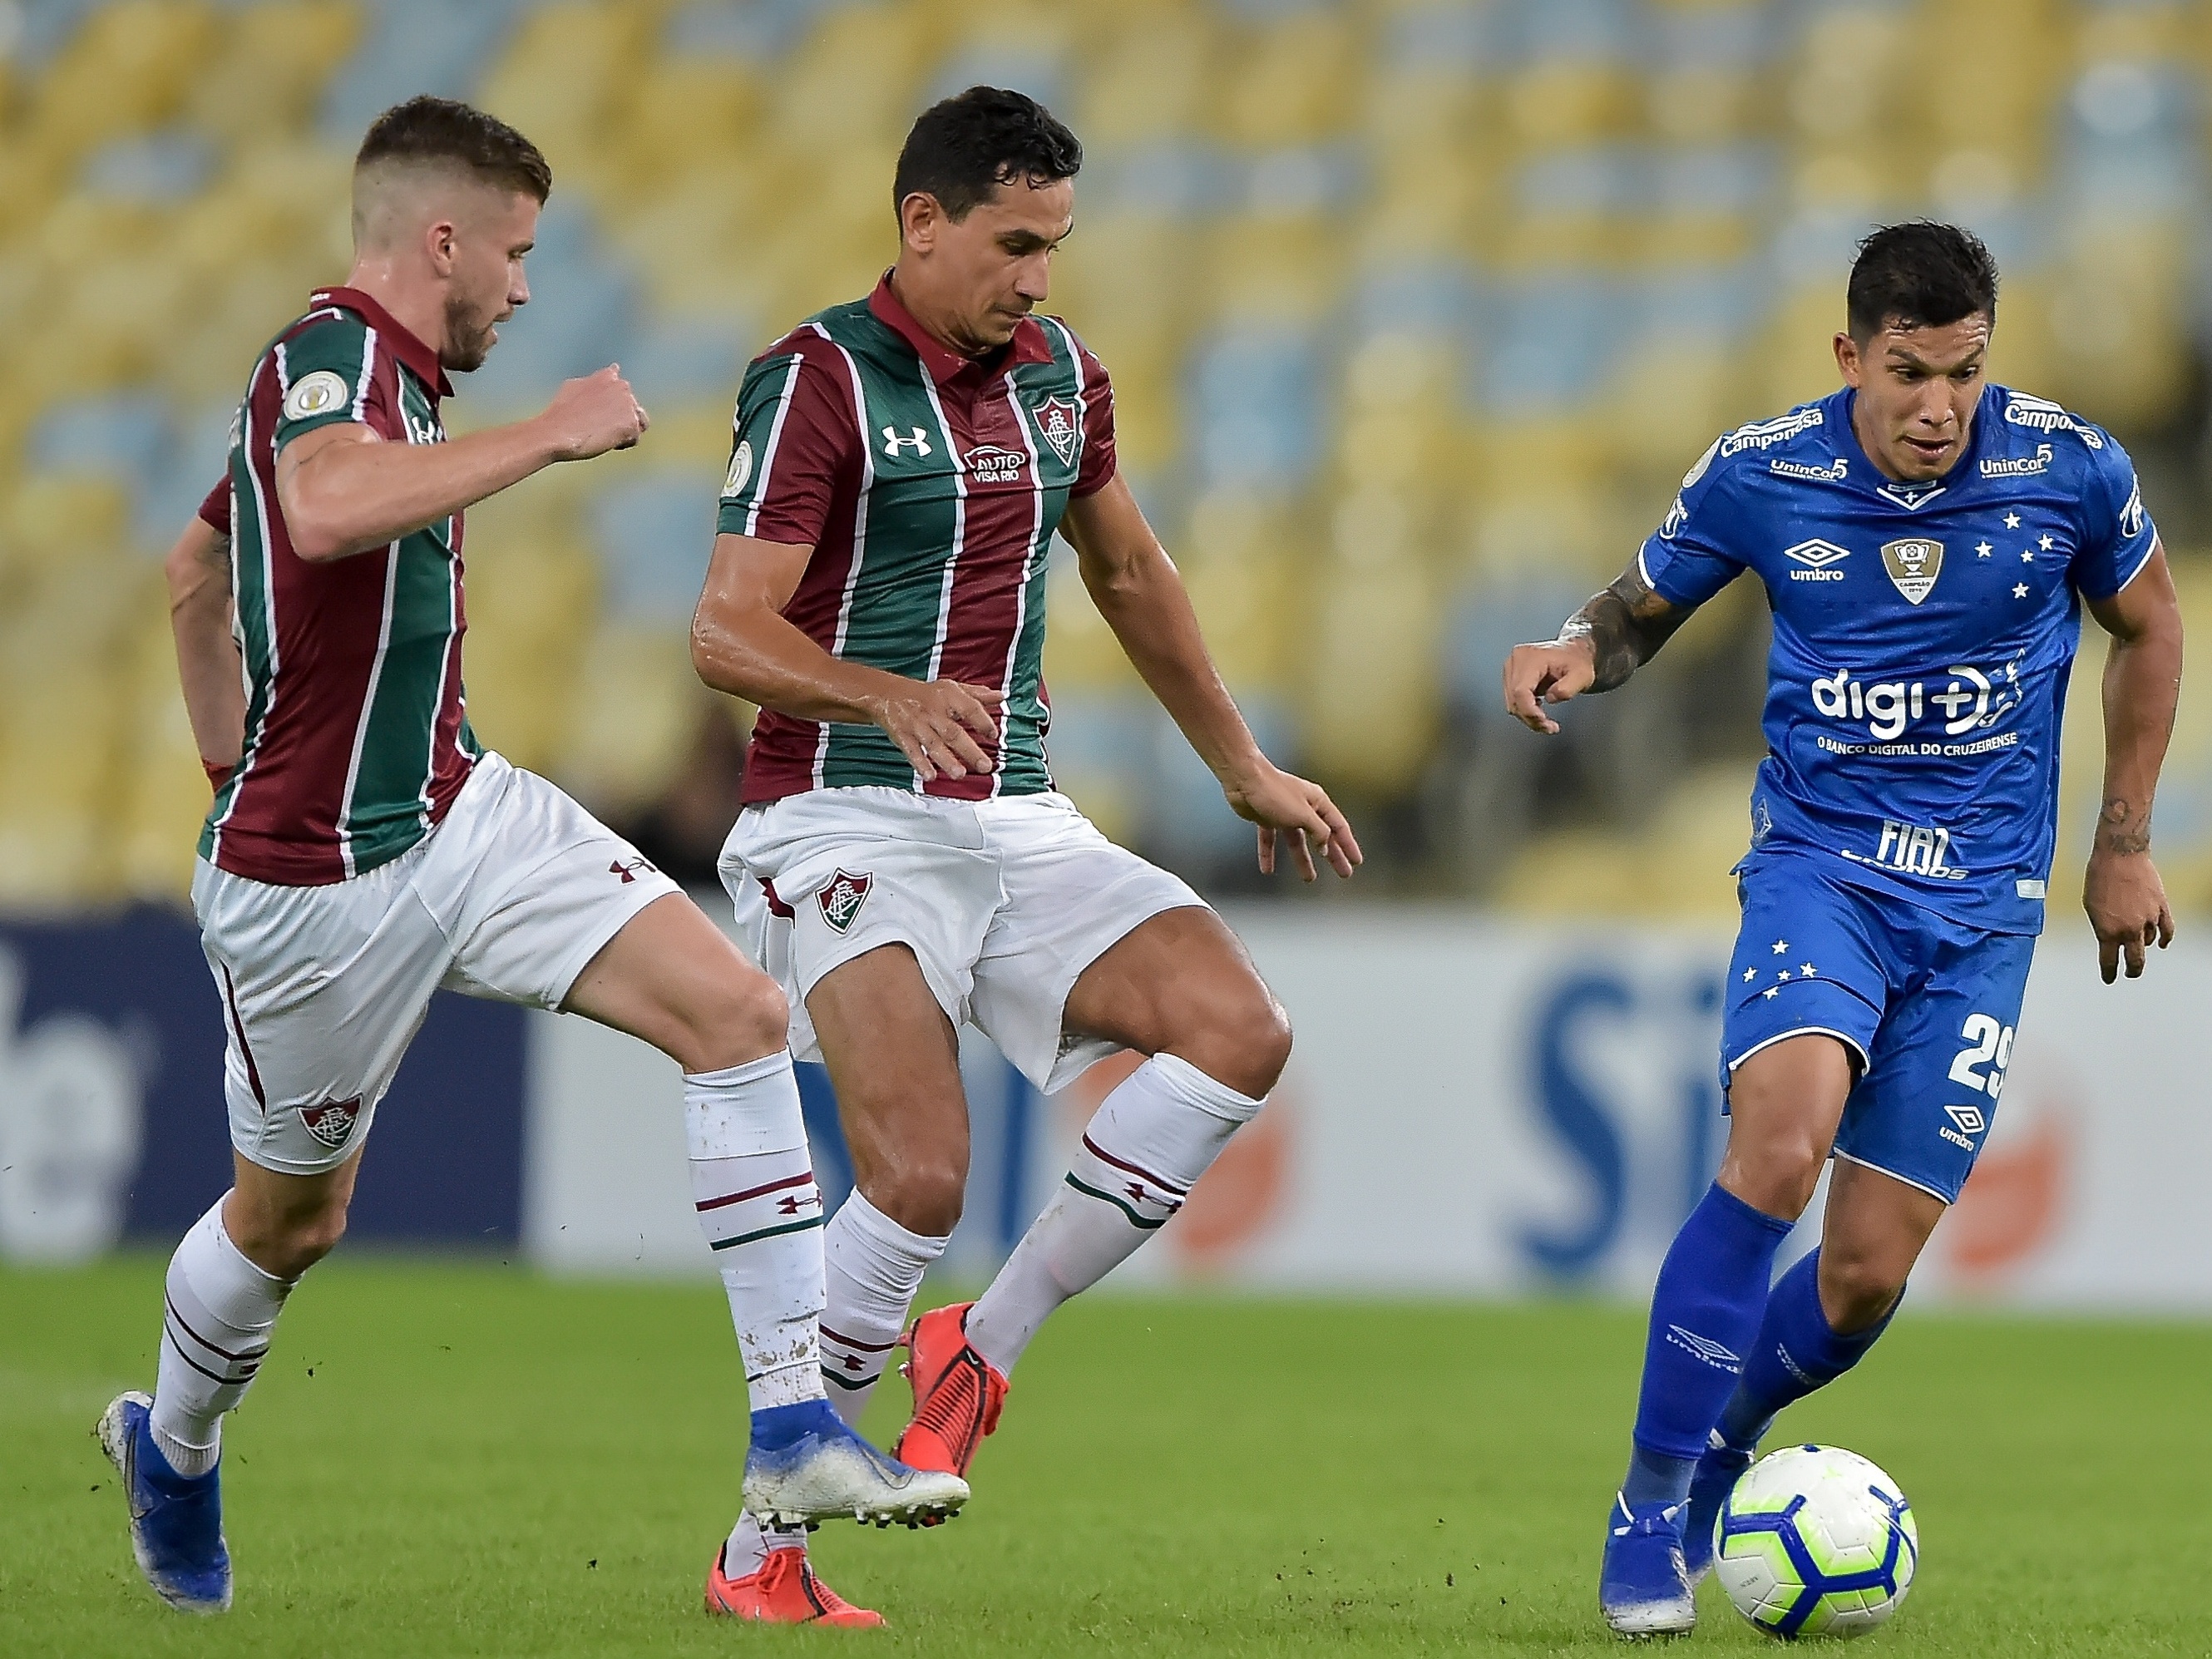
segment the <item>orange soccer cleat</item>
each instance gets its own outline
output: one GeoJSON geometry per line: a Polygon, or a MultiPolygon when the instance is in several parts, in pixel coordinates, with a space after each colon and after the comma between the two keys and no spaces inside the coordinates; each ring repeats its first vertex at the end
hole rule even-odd
{"type": "Polygon", "coordinates": [[[885,1623],[879,1613],[848,1604],[813,1574],[805,1550],[793,1547],[771,1548],[757,1571],[733,1580],[725,1573],[726,1544],[716,1555],[705,1587],[705,1608],[709,1614],[765,1622],[799,1624],[817,1622],[840,1627],[873,1628],[885,1623]]]}
{"type": "Polygon", "coordinates": [[[915,1468],[964,1475],[984,1437],[995,1431],[1010,1381],[967,1341],[965,1318],[973,1304],[956,1304],[921,1316],[900,1340],[910,1355],[901,1369],[913,1387],[915,1413],[894,1445],[893,1455],[915,1468]]]}

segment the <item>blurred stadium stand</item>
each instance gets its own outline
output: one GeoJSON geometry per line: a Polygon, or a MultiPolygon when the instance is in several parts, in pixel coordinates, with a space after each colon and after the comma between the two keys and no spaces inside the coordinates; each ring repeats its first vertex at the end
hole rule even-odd
{"type": "MultiPolygon", "coordinates": [[[[618,358],[655,416],[640,452],[548,474],[470,515],[470,709],[486,740],[695,860],[710,847],[732,759],[684,650],[744,360],[808,312],[865,291],[895,251],[888,180],[908,121],[929,100],[981,79],[1031,90],[1076,125],[1088,155],[1053,298],[1115,372],[1126,470],[1187,574],[1226,675],[1274,752],[1339,790],[1376,854],[1365,886],[1613,915],[1725,910],[1756,731],[1764,619],[1757,594],[1732,591],[1629,696],[1589,704],[1559,744],[1538,745],[1498,712],[1498,661],[1619,571],[1715,432],[1826,390],[1850,247],[1874,221],[1932,211],[1978,227],[2006,267],[1996,371],[2111,425],[2137,453],[2199,626],[2212,624],[2203,477],[2212,273],[2206,182],[2212,4],[2142,0],[1927,0],[1831,4],[1731,0],[1121,0],[836,1],[0,0],[0,907],[42,911],[182,894],[206,793],[174,688],[158,558],[213,477],[247,365],[313,286],[345,274],[347,160],[375,112],[419,90],[472,97],[524,128],[556,170],[526,313],[450,412],[458,428],[529,412],[565,377],[618,358]]],[[[1249,842],[1061,568],[1048,655],[1062,780],[1110,832],[1218,887],[1244,881],[1249,842]]],[[[2159,818],[2169,882],[2188,904],[2212,902],[2212,712],[2188,701],[2159,818]]],[[[2094,798],[2094,730],[2071,786],[2094,798]]]]}

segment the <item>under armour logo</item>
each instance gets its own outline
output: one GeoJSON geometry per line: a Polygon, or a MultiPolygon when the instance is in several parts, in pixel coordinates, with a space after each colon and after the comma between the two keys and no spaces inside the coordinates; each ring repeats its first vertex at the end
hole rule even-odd
{"type": "Polygon", "coordinates": [[[926,430],[918,426],[910,428],[911,436],[900,436],[895,428],[886,424],[882,429],[884,454],[890,458],[896,459],[903,447],[911,446],[920,457],[928,457],[933,452],[926,430]]]}
{"type": "Polygon", "coordinates": [[[805,1194],[791,1194],[779,1200],[778,1212],[786,1217],[795,1217],[802,1208],[819,1206],[820,1200],[818,1193],[811,1193],[805,1194]]]}
{"type": "Polygon", "coordinates": [[[610,863],[609,873],[617,876],[622,884],[628,884],[635,882],[636,872],[640,870],[653,871],[656,867],[642,856],[637,856],[627,861],[617,860],[610,863]]]}

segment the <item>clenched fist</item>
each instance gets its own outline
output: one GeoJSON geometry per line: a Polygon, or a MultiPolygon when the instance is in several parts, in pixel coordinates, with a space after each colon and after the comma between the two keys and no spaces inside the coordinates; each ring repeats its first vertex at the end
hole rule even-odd
{"type": "Polygon", "coordinates": [[[540,418],[550,432],[556,460],[584,460],[614,449],[633,447],[649,425],[649,419],[615,364],[589,376],[564,382],[540,418]]]}

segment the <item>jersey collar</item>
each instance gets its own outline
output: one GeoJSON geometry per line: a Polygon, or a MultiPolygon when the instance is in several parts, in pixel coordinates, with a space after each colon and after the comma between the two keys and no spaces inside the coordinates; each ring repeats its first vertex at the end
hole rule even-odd
{"type": "Polygon", "coordinates": [[[334,305],[356,313],[386,338],[395,357],[443,399],[453,396],[453,388],[436,353],[397,320],[375,298],[363,291],[343,285],[316,289],[311,296],[312,306],[334,305]]]}
{"type": "Polygon", "coordinates": [[[1030,317],[1018,324],[1010,343],[980,359],[971,359],[953,352],[923,329],[894,294],[888,270],[868,299],[872,315],[899,335],[914,349],[938,386],[950,385],[963,374],[980,380],[1012,365],[1051,362],[1051,353],[1042,326],[1030,317]]]}

